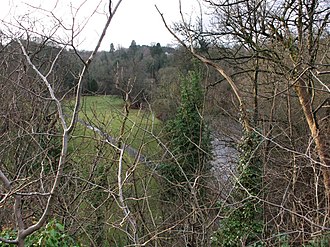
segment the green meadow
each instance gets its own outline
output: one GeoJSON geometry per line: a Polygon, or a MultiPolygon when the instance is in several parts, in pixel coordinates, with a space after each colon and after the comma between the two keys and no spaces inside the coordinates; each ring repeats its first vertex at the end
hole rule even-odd
{"type": "MultiPolygon", "coordinates": [[[[121,136],[122,143],[129,149],[139,152],[152,163],[148,164],[139,162],[135,155],[130,154],[127,150],[124,154],[121,174],[123,181],[123,190],[125,198],[132,198],[125,201],[134,215],[139,218],[143,218],[143,223],[139,227],[139,234],[147,236],[146,228],[151,230],[159,213],[159,186],[154,174],[157,163],[162,151],[155,138],[161,136],[162,123],[154,117],[150,109],[130,109],[125,121],[125,103],[121,98],[113,96],[85,96],[82,100],[82,104],[78,122],[71,138],[69,149],[71,163],[80,176],[88,180],[93,171],[93,180],[85,187],[86,194],[83,198],[89,198],[81,202],[78,206],[80,221],[84,223],[84,218],[94,219],[93,224],[86,226],[90,233],[97,232],[94,228],[102,224],[103,229],[102,246],[110,246],[119,240],[121,246],[126,244],[127,237],[119,223],[123,220],[123,212],[117,202],[118,184],[118,167],[119,161],[118,151],[114,146],[121,136]],[[86,126],[93,126],[112,138],[113,144],[106,143],[106,137],[86,126]],[[100,206],[102,210],[94,210],[100,206]],[[99,188],[92,184],[99,184],[99,188]],[[142,217],[141,212],[146,212],[142,217]],[[108,193],[109,197],[103,196],[108,193]],[[107,189],[112,192],[105,192],[107,189]]],[[[68,113],[73,107],[74,102],[69,102],[68,113]]],[[[81,241],[85,242],[87,236],[82,236],[81,241]]],[[[81,187],[88,183],[81,182],[81,187]]]]}
{"type": "MultiPolygon", "coordinates": [[[[130,146],[135,149],[139,149],[142,147],[141,151],[143,155],[151,156],[160,151],[153,135],[159,135],[161,132],[162,124],[153,114],[149,109],[129,109],[126,121],[125,118],[126,113],[125,110],[125,104],[123,100],[116,96],[86,96],[82,98],[82,106],[79,115],[79,119],[91,126],[95,127],[113,138],[117,140],[122,133],[121,137],[125,144],[130,146]]],[[[78,122],[74,135],[78,136],[97,137],[93,130],[87,128],[80,122],[78,122]]],[[[70,102],[71,109],[73,106],[73,102],[70,102]]]]}

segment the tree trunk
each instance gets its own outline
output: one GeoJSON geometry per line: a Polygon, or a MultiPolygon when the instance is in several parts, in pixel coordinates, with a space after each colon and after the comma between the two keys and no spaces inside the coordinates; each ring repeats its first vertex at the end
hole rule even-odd
{"type": "Polygon", "coordinates": [[[326,209],[327,208],[328,215],[330,215],[330,206],[329,208],[330,202],[330,162],[329,151],[326,144],[328,142],[325,138],[326,135],[321,132],[323,131],[319,128],[313,113],[312,103],[306,87],[303,81],[299,80],[295,86],[295,90],[297,94],[302,108],[311,133],[312,137],[315,141],[316,149],[321,165],[321,169],[323,177],[323,181],[325,189],[325,194],[327,201],[326,209]]]}

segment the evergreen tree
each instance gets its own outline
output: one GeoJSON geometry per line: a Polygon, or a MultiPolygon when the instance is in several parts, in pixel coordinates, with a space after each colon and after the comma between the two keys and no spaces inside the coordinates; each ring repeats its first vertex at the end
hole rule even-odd
{"type": "Polygon", "coordinates": [[[194,71],[190,71],[186,77],[182,79],[181,98],[181,104],[174,119],[169,121],[167,125],[167,129],[170,137],[169,148],[176,160],[168,164],[163,164],[161,168],[164,176],[170,181],[174,183],[185,184],[188,182],[193,182],[196,177],[207,172],[209,168],[208,164],[210,159],[210,133],[205,123],[203,116],[203,108],[204,94],[201,83],[201,73],[194,71]]]}
{"type": "Polygon", "coordinates": [[[87,88],[88,93],[96,93],[98,90],[98,84],[96,80],[94,79],[92,79],[88,81],[87,88]]]}
{"type": "Polygon", "coordinates": [[[115,48],[113,43],[110,44],[110,49],[109,53],[112,54],[115,52],[115,48]]]}

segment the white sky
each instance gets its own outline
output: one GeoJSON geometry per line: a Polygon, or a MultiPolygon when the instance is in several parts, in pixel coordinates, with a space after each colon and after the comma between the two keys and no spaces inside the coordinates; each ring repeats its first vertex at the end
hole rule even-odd
{"type": "MultiPolygon", "coordinates": [[[[93,48],[103,28],[106,18],[105,14],[108,7],[107,0],[5,0],[0,0],[3,5],[0,9],[1,29],[6,30],[3,25],[7,25],[7,30],[11,31],[16,30],[10,24],[18,25],[18,21],[24,24],[25,28],[39,33],[42,32],[47,35],[55,32],[54,36],[68,41],[71,37],[71,33],[64,29],[72,26],[73,15],[75,18],[75,30],[83,29],[74,40],[79,49],[89,50],[93,48]],[[61,21],[64,26],[55,31],[54,27],[59,23],[56,19],[61,21]],[[93,14],[92,18],[88,19],[96,9],[98,11],[93,14]]],[[[162,45],[173,44],[174,40],[165,28],[155,7],[155,3],[169,23],[180,20],[179,7],[179,0],[123,0],[111,24],[100,50],[109,50],[110,43],[114,43],[115,47],[121,46],[128,47],[134,39],[138,45],[148,45],[159,42],[162,45]]],[[[188,18],[199,13],[199,8],[196,0],[181,0],[183,11],[188,18]]],[[[117,0],[112,0],[115,4],[117,0]]]]}

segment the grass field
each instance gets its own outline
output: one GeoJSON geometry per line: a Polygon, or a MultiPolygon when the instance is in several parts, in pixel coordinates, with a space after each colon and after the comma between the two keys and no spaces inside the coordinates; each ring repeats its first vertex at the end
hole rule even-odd
{"type": "MultiPolygon", "coordinates": [[[[93,177],[85,189],[85,193],[80,202],[77,212],[81,222],[84,222],[84,218],[94,219],[94,225],[85,226],[92,232],[98,232],[94,228],[103,222],[103,239],[108,243],[102,243],[102,246],[110,246],[116,242],[126,246],[127,236],[120,227],[120,223],[123,219],[123,213],[116,200],[108,196],[112,193],[115,199],[118,192],[117,180],[118,172],[118,157],[116,154],[116,149],[111,145],[105,142],[104,138],[81,123],[78,122],[70,142],[70,146],[71,160],[73,165],[78,172],[79,176],[87,180],[91,177],[91,173],[93,173],[93,177]],[[104,192],[107,187],[111,193],[104,192]],[[99,185],[94,187],[92,184],[99,185]]],[[[161,132],[162,123],[154,117],[152,113],[146,109],[142,110],[136,109],[130,109],[127,120],[124,125],[124,103],[122,99],[114,96],[85,96],[82,100],[82,107],[78,118],[99,129],[115,139],[119,137],[122,129],[124,130],[122,138],[123,142],[136,150],[141,150],[141,154],[148,157],[151,160],[160,158],[161,150],[152,134],[157,135],[161,132]]],[[[124,180],[123,186],[124,196],[127,198],[135,198],[126,201],[135,216],[143,212],[148,212],[143,217],[143,224],[139,224],[143,229],[152,227],[155,215],[159,215],[159,191],[157,182],[154,177],[153,168],[136,162],[136,157],[129,155],[126,151],[123,161],[122,177],[124,180]]],[[[86,237],[81,237],[82,242],[86,242],[86,237]]],[[[80,187],[85,186],[82,181],[80,187]]]]}
{"type": "MultiPolygon", "coordinates": [[[[116,96],[85,96],[82,100],[82,106],[79,118],[93,126],[96,127],[114,138],[118,138],[121,132],[121,128],[123,127],[124,115],[124,103],[122,99],[116,96]]],[[[129,145],[136,149],[143,145],[143,153],[146,155],[151,156],[158,151],[156,143],[150,133],[154,133],[156,135],[160,132],[162,124],[149,110],[131,109],[129,111],[128,118],[125,123],[123,139],[125,140],[125,144],[129,145]]],[[[86,131],[91,133],[91,130],[82,130],[85,128],[78,123],[76,134],[81,134],[81,131],[84,131],[84,135],[86,135],[86,131]]]]}

